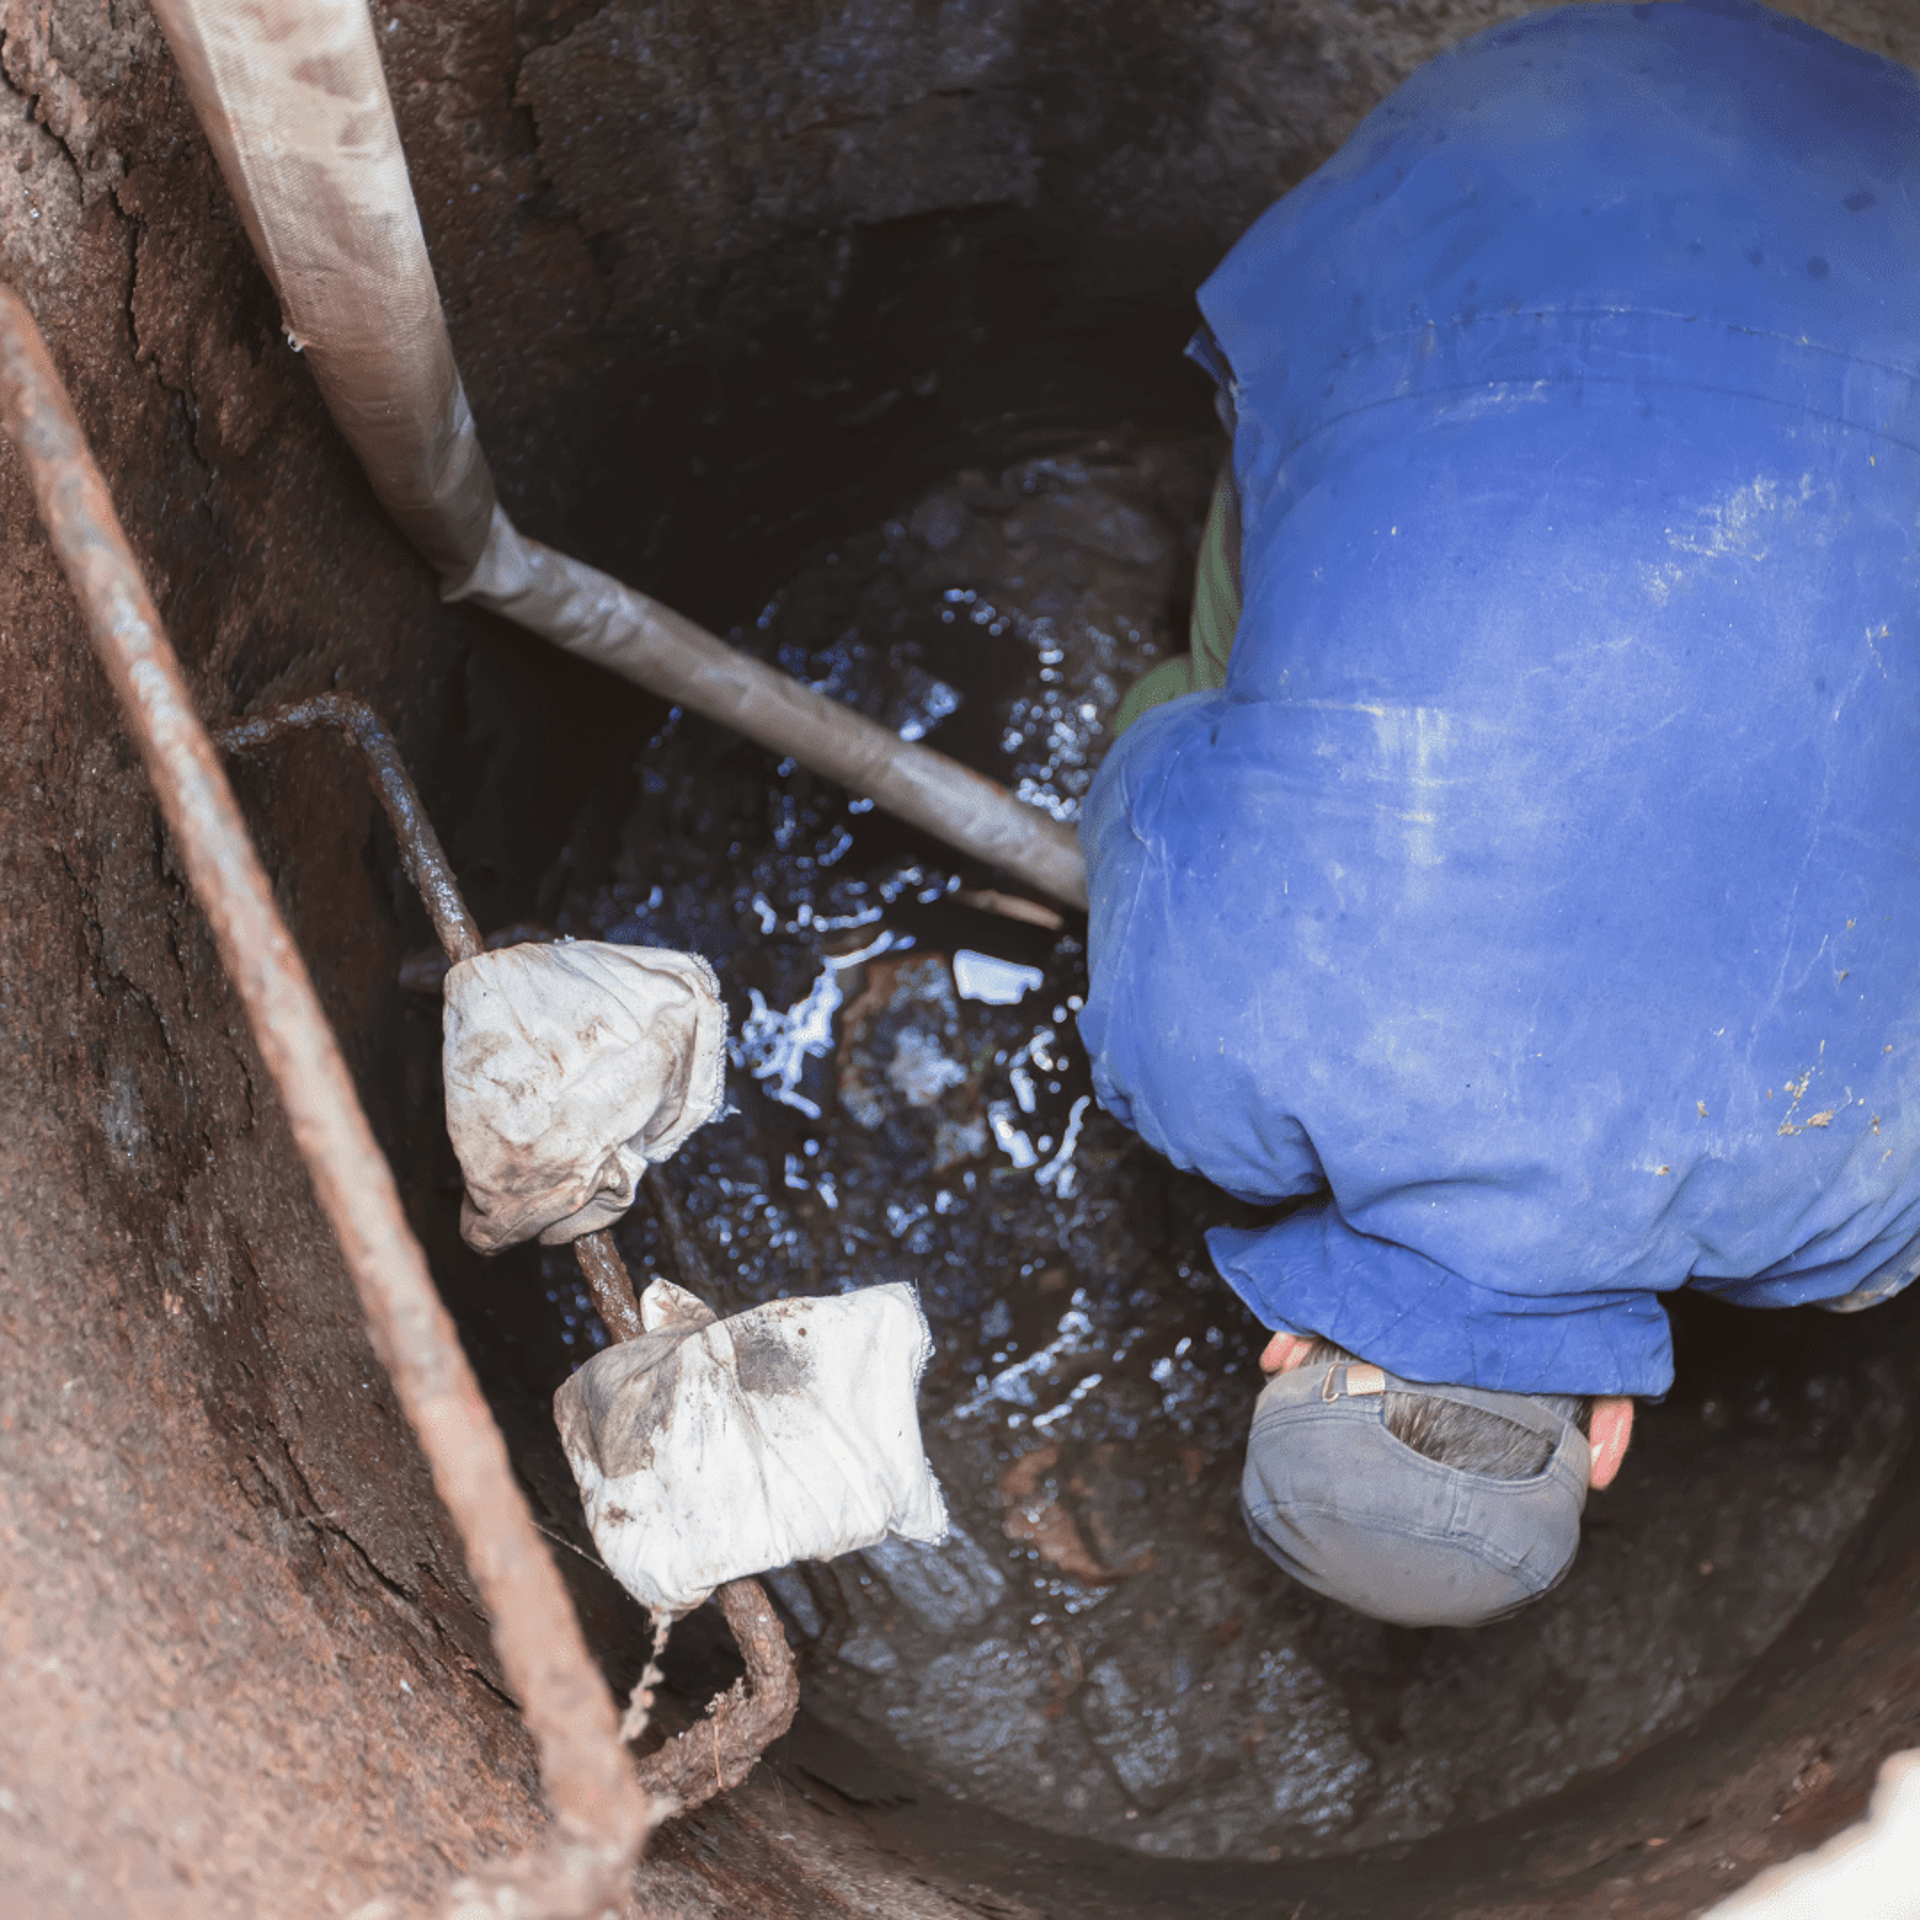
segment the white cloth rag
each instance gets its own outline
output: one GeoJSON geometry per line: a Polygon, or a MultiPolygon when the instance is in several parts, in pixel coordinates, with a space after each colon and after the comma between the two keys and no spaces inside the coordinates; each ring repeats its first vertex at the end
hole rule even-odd
{"type": "Polygon", "coordinates": [[[697,954],[572,941],[511,946],[462,960],[449,971],[443,993],[443,1070],[447,1124],[467,1187],[461,1232],[482,1253],[531,1238],[558,1245],[610,1225],[632,1205],[641,1173],[666,1157],[719,1110],[724,1094],[726,1016],[712,968],[697,954]]]}
{"type": "Polygon", "coordinates": [[[686,1291],[656,1278],[640,1301],[645,1335],[595,1354],[555,1394],[556,1421],[599,1554],[627,1591],[656,1614],[685,1614],[725,1582],[807,1559],[823,1560],[895,1537],[937,1545],[949,1532],[944,1501],[923,1450],[917,1412],[918,1385],[933,1346],[917,1296],[910,1286],[890,1283],[846,1295],[776,1301],[721,1321],[686,1291]]]}

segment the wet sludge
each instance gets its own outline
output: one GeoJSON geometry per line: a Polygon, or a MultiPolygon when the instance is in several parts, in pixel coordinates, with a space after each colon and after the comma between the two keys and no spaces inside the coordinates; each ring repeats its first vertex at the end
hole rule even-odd
{"type": "MultiPolygon", "coordinates": [[[[730,1313],[773,1297],[908,1280],[918,1287],[937,1340],[922,1415],[956,1528],[940,1551],[897,1544],[775,1576],[814,1712],[858,1741],[902,1754],[933,1787],[1046,1827],[1182,1857],[1299,1857],[1412,1839],[1523,1804],[1696,1721],[1788,1623],[1866,1512],[1904,1435],[1898,1376],[1857,1321],[1690,1306],[1677,1315],[1682,1384],[1665,1406],[1645,1408],[1621,1484],[1590,1504],[1586,1541],[1569,1582],[1519,1619],[1471,1634],[1409,1632],[1361,1620],[1285,1582],[1246,1540],[1237,1509],[1240,1458],[1264,1334],[1207,1265],[1205,1227],[1260,1217],[1163,1164],[1096,1107],[1073,1023],[1085,977],[1079,934],[986,910],[977,874],[805,774],[676,716],[639,756],[639,794],[610,872],[576,878],[561,920],[566,933],[703,951],[727,988],[735,1037],[730,1113],[666,1169],[730,1313]]],[[[998,776],[1065,819],[1077,812],[1120,693],[1183,639],[1185,583],[1218,448],[1102,441],[940,486],[802,567],[735,638],[841,698],[998,776]]],[[[581,1358],[603,1337],[569,1261],[553,1254],[544,1272],[581,1358]]],[[[672,1271],[658,1228],[637,1210],[620,1234],[638,1270],[672,1271]]]]}

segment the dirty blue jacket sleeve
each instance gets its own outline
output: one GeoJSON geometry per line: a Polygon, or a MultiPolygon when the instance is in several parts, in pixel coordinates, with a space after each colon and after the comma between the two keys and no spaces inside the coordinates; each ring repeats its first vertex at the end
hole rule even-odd
{"type": "Polygon", "coordinates": [[[1824,1300],[1911,1274],[1920,1226],[1920,90],[1906,71],[1741,0],[1680,0],[1660,7],[1567,8],[1479,37],[1421,71],[1369,117],[1335,158],[1260,219],[1203,289],[1200,303],[1232,376],[1245,603],[1226,686],[1149,711],[1111,750],[1087,803],[1091,985],[1082,1023],[1102,1101],[1172,1160],[1251,1200],[1296,1203],[1274,1226],[1209,1236],[1219,1270],[1268,1325],[1322,1333],[1406,1376],[1510,1389],[1661,1393],[1672,1375],[1662,1293],[1689,1284],[1753,1306],[1824,1300]]]}

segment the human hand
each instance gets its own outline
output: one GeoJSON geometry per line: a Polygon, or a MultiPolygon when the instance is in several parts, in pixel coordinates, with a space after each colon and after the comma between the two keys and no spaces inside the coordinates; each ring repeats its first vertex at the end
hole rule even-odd
{"type": "Polygon", "coordinates": [[[1259,1364],[1263,1373],[1271,1375],[1290,1371],[1304,1360],[1313,1343],[1311,1337],[1284,1331],[1275,1333],[1260,1356],[1259,1364]]]}

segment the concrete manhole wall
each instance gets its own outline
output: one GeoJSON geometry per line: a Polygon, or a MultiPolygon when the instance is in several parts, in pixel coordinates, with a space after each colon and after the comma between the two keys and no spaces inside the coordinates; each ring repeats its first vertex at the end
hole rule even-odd
{"type": "MultiPolygon", "coordinates": [[[[465,1573],[63,582],[11,449],[0,449],[0,1045],[0,1883],[4,1910],[49,1915],[343,1913],[378,1895],[425,1898],[459,1868],[527,1844],[542,1820],[532,1762],[465,1573]]],[[[1194,7],[1135,0],[960,4],[454,5],[373,8],[458,353],[505,497],[525,526],[724,628],[809,545],[1029,427],[1101,427],[1131,382],[1130,413],[1182,431],[1205,423],[1205,395],[1178,368],[1192,287],[1239,230],[1420,59],[1526,5],[1394,0],[1194,7]]],[[[445,609],[339,443],[279,320],[149,15],[123,0],[13,0],[0,14],[0,249],[52,345],[207,717],[343,684],[394,718],[485,925],[542,910],[541,881],[608,831],[601,770],[630,769],[661,711],[482,618],[445,609]]],[[[1682,1913],[1855,1815],[1883,1754],[1916,1743],[1920,1663],[1908,1617],[1920,1514],[1882,1510],[1789,1637],[1703,1726],[1596,1786],[1392,1861],[1182,1871],[918,1803],[879,1809],[778,1771],[657,1838],[638,1886],[645,1913],[939,1912],[1682,1913]]],[[[488,1305],[532,1268],[483,1268],[460,1250],[431,1114],[430,1061],[395,974],[425,933],[363,782],[332,743],[309,741],[237,775],[240,794],[482,1373],[508,1383],[511,1339],[488,1305]]],[[[1897,0],[1809,0],[1791,11],[1872,49],[1920,64],[1920,24],[1897,0]]],[[[500,1387],[509,1435],[527,1407],[500,1387]]]]}

